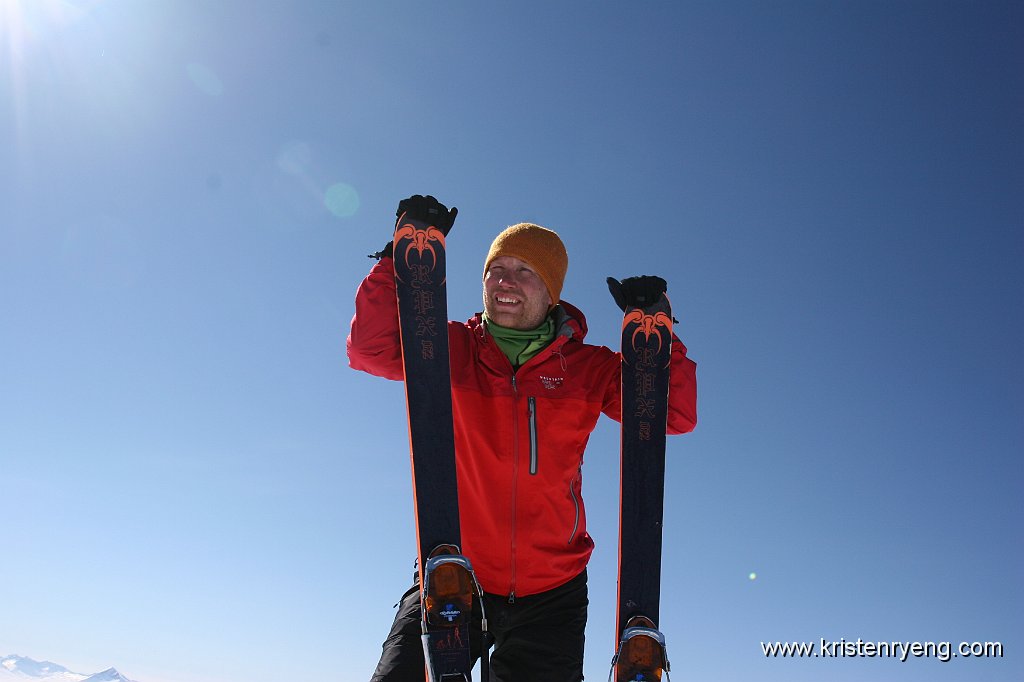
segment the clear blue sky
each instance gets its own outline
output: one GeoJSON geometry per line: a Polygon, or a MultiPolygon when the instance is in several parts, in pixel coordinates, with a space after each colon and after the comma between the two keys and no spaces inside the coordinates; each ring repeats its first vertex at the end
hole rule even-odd
{"type": "MultiPolygon", "coordinates": [[[[593,343],[615,345],[619,315],[603,278],[654,272],[667,278],[681,336],[698,364],[700,422],[695,433],[669,440],[662,621],[678,680],[1020,680],[1024,674],[1022,498],[1024,228],[1024,10],[1013,2],[619,2],[511,3],[0,0],[0,652],[47,658],[87,673],[113,665],[139,682],[276,682],[285,678],[366,680],[412,568],[414,537],[402,387],[347,369],[343,346],[356,287],[389,234],[399,198],[429,192],[461,210],[449,242],[449,312],[462,319],[480,309],[480,268],[490,238],[509,223],[531,220],[559,231],[571,252],[564,298],[587,312],[593,343]],[[1001,641],[1006,657],[996,660],[765,660],[761,640],[1001,641]]],[[[594,537],[586,678],[604,680],[613,645],[618,447],[616,424],[604,420],[588,447],[584,492],[594,537]]]]}

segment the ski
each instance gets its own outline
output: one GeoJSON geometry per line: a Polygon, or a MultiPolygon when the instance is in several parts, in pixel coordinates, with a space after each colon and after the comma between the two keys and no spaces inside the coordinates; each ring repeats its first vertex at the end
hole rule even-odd
{"type": "Polygon", "coordinates": [[[658,681],[670,670],[664,635],[658,629],[660,593],[666,433],[672,333],[671,307],[667,297],[661,296],[658,301],[644,308],[627,307],[622,324],[621,469],[618,598],[616,625],[617,643],[609,679],[618,682],[658,681]]]}
{"type": "MultiPolygon", "coordinates": [[[[461,555],[459,517],[447,321],[445,235],[441,229],[403,214],[397,221],[393,241],[393,253],[408,414],[421,595],[422,637],[428,682],[471,682],[470,620],[473,597],[483,596],[468,559],[461,555]]],[[[483,680],[487,679],[486,653],[481,667],[483,680]]]]}

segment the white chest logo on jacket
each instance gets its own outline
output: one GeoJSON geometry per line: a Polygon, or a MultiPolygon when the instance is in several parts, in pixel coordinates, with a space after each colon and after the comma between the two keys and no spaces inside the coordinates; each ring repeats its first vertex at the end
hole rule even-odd
{"type": "Polygon", "coordinates": [[[542,375],[539,378],[543,385],[545,389],[552,390],[559,388],[562,384],[564,377],[551,377],[542,375]]]}

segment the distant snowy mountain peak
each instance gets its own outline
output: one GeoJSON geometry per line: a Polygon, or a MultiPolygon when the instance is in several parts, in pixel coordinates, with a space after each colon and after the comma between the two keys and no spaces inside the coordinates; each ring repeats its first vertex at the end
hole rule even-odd
{"type": "Polygon", "coordinates": [[[133,681],[119,673],[115,668],[112,667],[104,671],[95,674],[85,679],[83,682],[133,682],[133,681]]]}
{"type": "Polygon", "coordinates": [[[17,655],[0,656],[0,682],[134,682],[112,667],[106,670],[91,675],[74,672],[60,665],[47,661],[38,662],[30,658],[17,655]]]}
{"type": "MultiPolygon", "coordinates": [[[[71,672],[64,667],[48,661],[36,661],[30,658],[17,655],[9,655],[0,658],[0,666],[10,672],[19,673],[27,677],[40,678],[54,677],[71,672]]],[[[79,679],[84,679],[84,675],[79,679]]]]}

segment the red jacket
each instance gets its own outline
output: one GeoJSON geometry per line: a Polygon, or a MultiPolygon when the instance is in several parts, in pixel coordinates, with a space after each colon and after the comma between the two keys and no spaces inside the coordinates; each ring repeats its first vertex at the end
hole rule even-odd
{"type": "MultiPolygon", "coordinates": [[[[523,596],[555,588],[577,576],[585,568],[593,548],[581,495],[584,450],[601,412],[620,420],[620,356],[607,348],[582,343],[587,330],[584,314],[563,301],[555,340],[516,371],[496,343],[488,335],[479,315],[465,323],[448,322],[462,545],[485,592],[523,596]]],[[[358,288],[347,349],[350,367],[389,379],[404,380],[392,259],[383,257],[358,288]]],[[[668,433],[684,433],[693,429],[696,422],[695,364],[687,358],[684,345],[673,338],[668,433]]]]}

